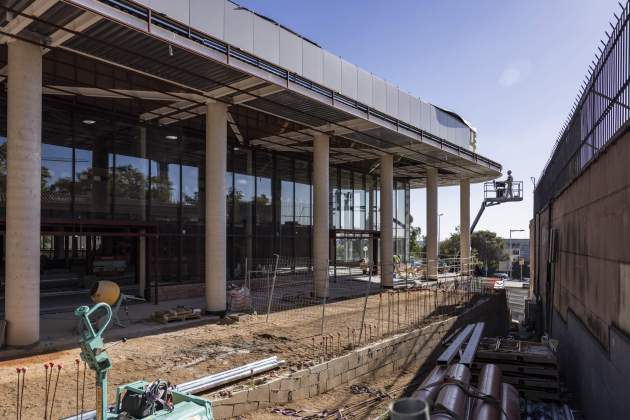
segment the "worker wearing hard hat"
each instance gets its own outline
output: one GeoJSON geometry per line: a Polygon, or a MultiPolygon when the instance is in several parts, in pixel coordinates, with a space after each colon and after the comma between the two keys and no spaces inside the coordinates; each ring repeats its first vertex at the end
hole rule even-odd
{"type": "Polygon", "coordinates": [[[512,186],[513,182],[512,171],[508,169],[507,174],[506,185],[506,189],[507,197],[512,198],[513,196],[512,186]]]}

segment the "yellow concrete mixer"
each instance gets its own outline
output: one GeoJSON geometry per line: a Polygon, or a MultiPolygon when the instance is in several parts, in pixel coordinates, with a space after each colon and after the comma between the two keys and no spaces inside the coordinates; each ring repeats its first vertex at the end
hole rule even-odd
{"type": "Polygon", "coordinates": [[[94,303],[106,303],[111,306],[115,306],[121,296],[120,288],[117,283],[110,281],[102,280],[96,282],[93,286],[90,291],[90,297],[94,303]]]}
{"type": "Polygon", "coordinates": [[[99,280],[90,290],[90,296],[93,302],[97,303],[106,303],[111,306],[113,323],[117,326],[122,327],[126,326],[121,321],[118,314],[122,305],[128,320],[130,319],[128,305],[127,306],[128,301],[136,301],[145,302],[146,299],[122,293],[119,285],[113,281],[99,280]]]}

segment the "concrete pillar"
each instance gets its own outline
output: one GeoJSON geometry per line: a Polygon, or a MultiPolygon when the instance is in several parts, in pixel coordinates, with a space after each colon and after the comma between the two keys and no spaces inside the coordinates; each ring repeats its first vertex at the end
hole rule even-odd
{"type": "Polygon", "coordinates": [[[470,179],[460,179],[460,246],[461,274],[468,273],[471,253],[470,244],[470,179]]]}
{"type": "Polygon", "coordinates": [[[381,157],[380,173],[380,247],[381,283],[383,287],[393,287],[393,190],[393,155],[385,155],[381,157]]]}
{"type": "Polygon", "coordinates": [[[431,280],[437,280],[438,274],[438,186],[438,172],[436,168],[429,167],[427,170],[427,188],[426,192],[427,218],[426,248],[427,258],[427,277],[431,280]]]}
{"type": "Polygon", "coordinates": [[[227,166],[227,106],[222,103],[210,103],[207,105],[206,120],[205,189],[205,287],[206,309],[207,313],[224,314],[226,310],[226,202],[225,177],[227,166]]]}
{"type": "Polygon", "coordinates": [[[327,296],[329,279],[329,141],[329,136],[321,134],[317,134],[314,138],[313,157],[313,255],[314,285],[313,294],[317,297],[322,297],[327,296]]]}
{"type": "Polygon", "coordinates": [[[5,314],[7,322],[7,344],[17,346],[26,346],[39,342],[40,290],[40,226],[41,204],[41,143],[42,121],[42,52],[40,47],[26,42],[15,41],[8,44],[7,169],[6,237],[11,239],[6,242],[6,267],[5,314]]]}

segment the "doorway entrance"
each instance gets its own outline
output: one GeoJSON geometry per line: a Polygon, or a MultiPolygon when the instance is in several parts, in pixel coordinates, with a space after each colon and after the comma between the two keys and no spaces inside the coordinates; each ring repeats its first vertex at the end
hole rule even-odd
{"type": "Polygon", "coordinates": [[[368,274],[366,267],[373,266],[373,274],[378,273],[379,255],[379,239],[380,235],[378,231],[354,230],[331,230],[331,260],[333,263],[334,277],[349,275],[351,276],[368,274]]]}

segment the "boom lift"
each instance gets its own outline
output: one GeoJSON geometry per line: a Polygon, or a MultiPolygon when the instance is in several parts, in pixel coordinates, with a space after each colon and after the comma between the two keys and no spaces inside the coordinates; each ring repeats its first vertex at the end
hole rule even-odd
{"type": "Polygon", "coordinates": [[[470,228],[470,233],[472,234],[486,207],[498,205],[507,202],[517,202],[523,200],[523,181],[513,181],[511,187],[511,191],[510,191],[506,182],[504,181],[492,181],[484,183],[484,200],[483,200],[479,211],[470,228]]]}

